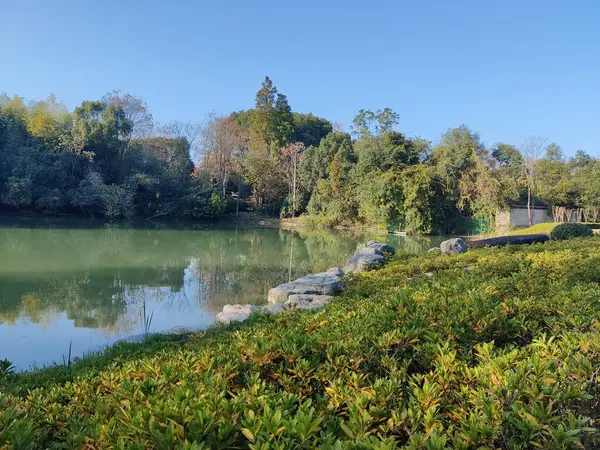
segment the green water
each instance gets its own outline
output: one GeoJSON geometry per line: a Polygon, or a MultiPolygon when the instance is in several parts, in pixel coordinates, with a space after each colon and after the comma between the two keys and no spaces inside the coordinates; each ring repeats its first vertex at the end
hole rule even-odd
{"type": "Polygon", "coordinates": [[[359,243],[374,238],[386,240],[396,247],[416,253],[439,243],[440,239],[416,238],[335,232],[296,232],[271,228],[213,227],[188,228],[164,226],[128,227],[78,221],[44,222],[32,219],[0,221],[0,359],[8,358],[19,370],[62,361],[71,344],[73,357],[99,349],[117,340],[143,332],[143,310],[152,315],[151,333],[177,328],[200,329],[212,324],[215,315],[228,303],[266,303],[267,289],[302,275],[342,265],[359,243]]]}

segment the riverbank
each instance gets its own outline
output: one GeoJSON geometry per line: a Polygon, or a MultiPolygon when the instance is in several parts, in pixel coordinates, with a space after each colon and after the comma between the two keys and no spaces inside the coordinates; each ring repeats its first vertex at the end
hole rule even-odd
{"type": "Polygon", "coordinates": [[[591,238],[534,245],[472,250],[457,257],[399,254],[380,270],[358,275],[343,293],[321,310],[254,315],[248,323],[213,328],[204,332],[175,336],[156,336],[141,344],[119,344],[101,355],[91,356],[69,366],[35,372],[0,377],[0,447],[17,443],[34,448],[137,445],[141,448],[172,448],[175,441],[204,443],[209,448],[279,446],[287,448],[342,447],[390,448],[409,444],[410,448],[529,447],[552,448],[599,445],[596,373],[600,372],[600,238],[591,238]]]}
{"type": "Polygon", "coordinates": [[[407,236],[408,234],[404,231],[394,231],[366,225],[356,224],[352,224],[329,226],[322,224],[308,216],[299,216],[299,217],[279,219],[279,227],[286,229],[328,229],[344,231],[376,233],[380,235],[388,235],[407,236]]]}

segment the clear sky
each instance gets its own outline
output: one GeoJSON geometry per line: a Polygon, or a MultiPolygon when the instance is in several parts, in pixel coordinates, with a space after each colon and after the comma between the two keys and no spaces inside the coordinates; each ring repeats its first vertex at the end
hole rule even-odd
{"type": "Polygon", "coordinates": [[[520,145],[528,135],[538,135],[558,143],[569,156],[579,148],[600,157],[600,0],[472,0],[407,1],[345,0],[237,0],[233,1],[133,0],[0,0],[0,91],[40,100],[52,92],[72,109],[85,99],[97,99],[112,88],[136,94],[146,100],[156,120],[163,123],[172,120],[200,120],[211,110],[221,113],[253,107],[255,93],[266,74],[272,78],[279,91],[287,95],[293,111],[311,112],[347,127],[358,110],[390,107],[400,114],[399,131],[436,141],[444,130],[464,123],[477,132],[488,146],[498,141],[520,145]]]}

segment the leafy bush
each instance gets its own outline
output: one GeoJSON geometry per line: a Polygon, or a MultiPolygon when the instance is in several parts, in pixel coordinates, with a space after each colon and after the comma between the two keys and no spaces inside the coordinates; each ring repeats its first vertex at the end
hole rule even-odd
{"type": "Polygon", "coordinates": [[[551,239],[556,240],[566,240],[577,237],[589,237],[593,235],[593,232],[590,226],[584,224],[576,223],[564,223],[557,226],[551,231],[550,235],[551,239]]]}
{"type": "Polygon", "coordinates": [[[185,207],[183,213],[185,216],[197,219],[216,218],[224,214],[227,207],[227,199],[217,192],[198,183],[188,190],[185,207]]]}
{"type": "Polygon", "coordinates": [[[52,214],[58,212],[61,208],[65,206],[65,200],[60,190],[55,188],[43,193],[36,202],[36,206],[41,210],[48,214],[52,214]]]}
{"type": "Polygon", "coordinates": [[[15,207],[24,207],[29,205],[32,201],[32,180],[28,177],[9,177],[6,186],[6,191],[2,199],[3,203],[15,207]]]}
{"type": "Polygon", "coordinates": [[[360,275],[341,296],[320,311],[255,316],[248,324],[220,327],[176,341],[172,337],[152,338],[142,345],[124,344],[108,349],[107,355],[85,358],[69,367],[55,367],[39,372],[10,375],[0,394],[0,448],[233,448],[418,449],[533,448],[556,449],[600,448],[600,419],[598,374],[600,370],[600,239],[479,249],[452,258],[399,254],[381,270],[360,275]]]}

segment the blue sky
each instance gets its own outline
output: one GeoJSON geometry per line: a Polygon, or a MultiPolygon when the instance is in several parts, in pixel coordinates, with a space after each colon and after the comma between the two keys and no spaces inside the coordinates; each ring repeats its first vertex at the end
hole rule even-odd
{"type": "Polygon", "coordinates": [[[143,97],[157,121],[200,120],[211,110],[221,113],[254,107],[254,95],[265,75],[269,75],[295,111],[311,112],[347,127],[358,110],[390,107],[400,114],[399,131],[436,141],[445,129],[464,123],[477,132],[488,146],[500,140],[518,145],[529,135],[540,135],[558,143],[568,155],[580,148],[600,157],[600,0],[406,1],[301,0],[171,1],[104,0],[100,1],[0,0],[0,90],[38,100],[53,92],[72,109],[85,99],[96,99],[114,88],[143,97]]]}

